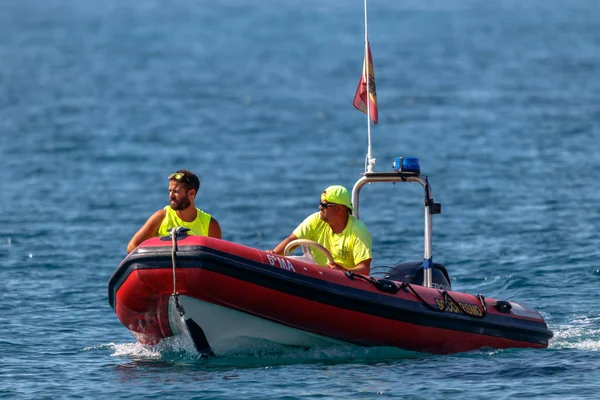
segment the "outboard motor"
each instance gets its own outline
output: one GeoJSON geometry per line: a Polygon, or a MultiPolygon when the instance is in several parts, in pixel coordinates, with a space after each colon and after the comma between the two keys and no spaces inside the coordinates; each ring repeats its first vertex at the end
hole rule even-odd
{"type": "MultiPolygon", "coordinates": [[[[384,279],[394,280],[408,283],[410,284],[423,285],[424,276],[423,261],[405,261],[391,266],[387,271],[384,279]]],[[[449,276],[445,267],[441,264],[437,263],[433,263],[432,270],[432,287],[441,290],[452,290],[449,276]]]]}

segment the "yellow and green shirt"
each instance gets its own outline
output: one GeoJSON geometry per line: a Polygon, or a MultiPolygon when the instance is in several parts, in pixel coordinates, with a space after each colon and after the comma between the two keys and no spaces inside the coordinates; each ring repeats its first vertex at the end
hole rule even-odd
{"type": "MultiPolygon", "coordinates": [[[[315,241],[322,245],[330,251],[335,262],[347,269],[351,269],[364,260],[372,258],[372,238],[364,223],[353,216],[349,215],[348,222],[344,230],[338,234],[334,233],[329,225],[321,219],[318,211],[305,219],[292,233],[299,239],[307,239],[315,241]]],[[[316,262],[320,265],[325,265],[327,261],[326,257],[319,251],[313,249],[313,254],[316,262]]]]}
{"type": "Polygon", "coordinates": [[[189,222],[184,221],[177,216],[176,211],[169,206],[165,206],[166,214],[158,230],[158,236],[169,236],[172,228],[179,226],[185,227],[190,229],[187,235],[208,236],[210,222],[211,220],[211,215],[200,210],[196,207],[197,215],[193,221],[189,222]]]}

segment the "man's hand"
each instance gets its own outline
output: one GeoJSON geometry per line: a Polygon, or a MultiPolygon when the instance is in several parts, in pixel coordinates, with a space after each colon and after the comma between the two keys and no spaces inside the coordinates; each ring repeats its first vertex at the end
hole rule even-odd
{"type": "Polygon", "coordinates": [[[342,266],[336,263],[330,264],[332,263],[327,263],[326,266],[331,269],[333,269],[345,271],[346,269],[342,266]]]}

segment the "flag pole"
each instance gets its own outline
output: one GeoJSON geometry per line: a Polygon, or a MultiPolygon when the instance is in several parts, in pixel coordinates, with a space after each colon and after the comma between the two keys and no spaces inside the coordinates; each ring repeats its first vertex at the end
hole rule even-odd
{"type": "Polygon", "coordinates": [[[370,67],[368,47],[368,35],[367,12],[367,0],[364,0],[364,16],[365,38],[364,50],[365,52],[365,64],[367,96],[366,108],[367,108],[368,136],[368,153],[367,151],[365,170],[367,172],[373,172],[376,160],[376,159],[372,157],[371,134],[370,96],[370,73],[371,75],[370,67]]]}

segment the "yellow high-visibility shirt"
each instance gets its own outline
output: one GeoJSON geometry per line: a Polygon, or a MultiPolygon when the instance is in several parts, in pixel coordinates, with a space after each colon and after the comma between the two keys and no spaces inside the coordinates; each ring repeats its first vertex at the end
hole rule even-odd
{"type": "Polygon", "coordinates": [[[184,221],[177,216],[176,211],[169,206],[165,206],[166,214],[158,230],[158,236],[169,236],[172,228],[180,226],[189,228],[188,235],[204,236],[208,236],[210,220],[211,220],[211,215],[200,210],[201,209],[196,208],[197,212],[197,216],[193,221],[189,222],[184,221]]]}
{"type": "MultiPolygon", "coordinates": [[[[305,219],[292,233],[300,239],[307,239],[315,241],[322,245],[330,251],[335,262],[347,269],[351,269],[364,260],[372,258],[372,237],[364,223],[353,216],[349,214],[348,223],[342,232],[338,234],[334,233],[329,225],[321,219],[318,211],[305,219]]],[[[312,249],[313,255],[316,262],[320,265],[324,265],[328,262],[326,258],[320,251],[312,249]]]]}

